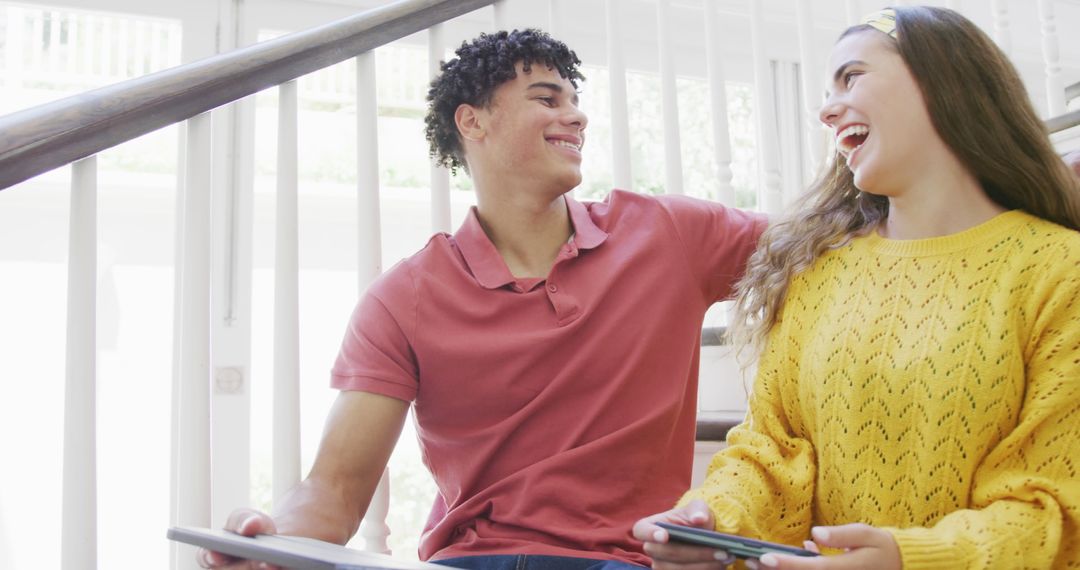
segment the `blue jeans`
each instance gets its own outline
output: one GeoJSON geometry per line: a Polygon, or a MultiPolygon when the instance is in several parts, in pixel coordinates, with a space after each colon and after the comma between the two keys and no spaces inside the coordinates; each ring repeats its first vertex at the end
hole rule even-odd
{"type": "Polygon", "coordinates": [[[640,570],[645,567],[621,561],[556,556],[536,555],[488,555],[484,556],[468,556],[432,561],[437,564],[469,570],[640,570]]]}

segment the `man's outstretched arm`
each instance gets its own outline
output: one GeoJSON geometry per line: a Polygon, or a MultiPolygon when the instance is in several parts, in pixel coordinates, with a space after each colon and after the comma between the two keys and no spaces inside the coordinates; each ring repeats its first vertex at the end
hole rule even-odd
{"type": "MultiPolygon", "coordinates": [[[[401,431],[410,402],[366,392],[343,391],[338,396],[329,414],[315,461],[307,478],[287,493],[275,506],[273,517],[251,509],[237,509],[230,516],[224,528],[246,535],[269,533],[309,537],[344,545],[358,529],[401,431]]],[[[203,567],[226,569],[264,568],[248,561],[242,561],[217,553],[200,550],[197,557],[203,567]]]]}

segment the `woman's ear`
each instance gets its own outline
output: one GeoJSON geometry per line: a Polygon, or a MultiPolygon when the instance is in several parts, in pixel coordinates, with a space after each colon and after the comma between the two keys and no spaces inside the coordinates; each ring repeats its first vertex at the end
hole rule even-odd
{"type": "Polygon", "coordinates": [[[456,126],[462,138],[466,140],[474,141],[478,141],[482,139],[485,133],[482,114],[480,110],[468,104],[463,103],[456,109],[454,117],[456,126]]]}

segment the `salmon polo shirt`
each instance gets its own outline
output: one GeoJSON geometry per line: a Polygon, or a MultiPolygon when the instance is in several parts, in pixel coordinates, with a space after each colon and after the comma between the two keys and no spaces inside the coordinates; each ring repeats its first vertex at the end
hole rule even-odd
{"type": "Polygon", "coordinates": [[[472,212],[455,235],[436,234],[422,250],[393,267],[372,284],[354,312],[331,376],[336,389],[368,391],[412,402],[422,457],[434,478],[446,510],[437,507],[419,546],[421,560],[497,554],[535,554],[620,560],[645,565],[651,563],[630,531],[637,518],[670,508],[690,484],[695,428],[700,329],[706,308],[728,296],[766,224],[762,216],[695,199],[673,196],[653,197],[615,190],[605,202],[584,204],[565,198],[575,234],[561,249],[547,279],[515,279],[472,212]]]}

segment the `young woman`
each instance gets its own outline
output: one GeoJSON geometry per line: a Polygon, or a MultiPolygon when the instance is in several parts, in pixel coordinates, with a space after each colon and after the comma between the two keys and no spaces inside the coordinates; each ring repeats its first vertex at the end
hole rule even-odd
{"type": "Polygon", "coordinates": [[[766,232],[740,286],[735,337],[762,350],[747,420],[729,435],[727,448],[714,457],[704,486],[687,494],[683,506],[639,521],[634,530],[658,568],[707,568],[730,563],[726,553],[669,544],[657,521],[689,524],[763,539],[825,550],[830,556],[816,559],[770,554],[751,564],[779,568],[1080,568],[1080,231],[1080,189],[1075,178],[1055,153],[1012,65],[985,34],[953,10],[900,6],[877,14],[842,34],[830,57],[830,91],[820,117],[835,133],[836,156],[831,167],[794,213],[766,232]]]}

